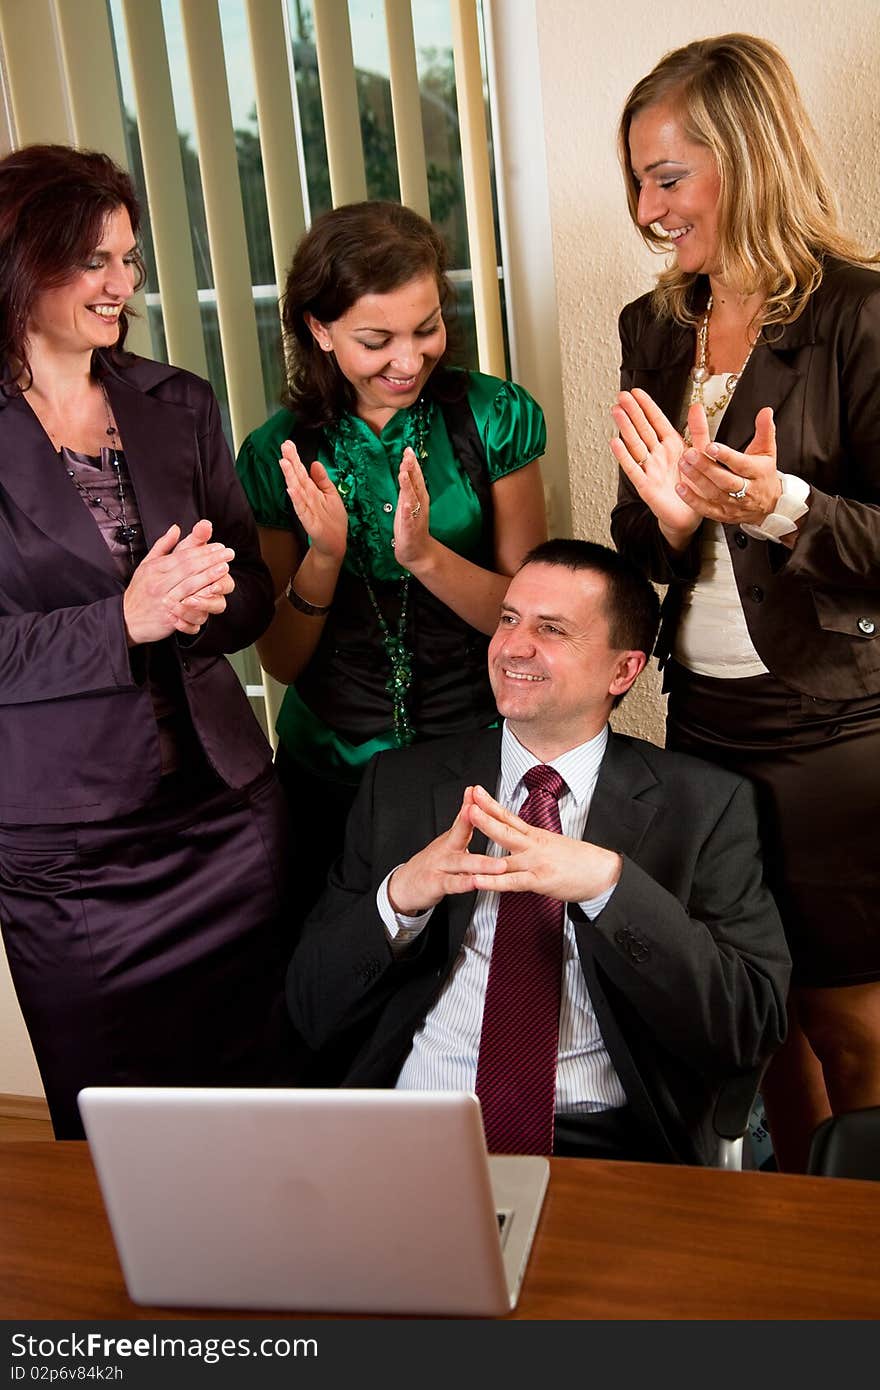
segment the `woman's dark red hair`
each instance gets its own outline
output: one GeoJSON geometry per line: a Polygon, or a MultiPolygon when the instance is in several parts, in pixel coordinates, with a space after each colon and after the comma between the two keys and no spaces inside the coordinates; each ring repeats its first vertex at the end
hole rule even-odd
{"type": "MultiPolygon", "coordinates": [[[[28,387],[31,377],[27,353],[27,326],[34,301],[41,292],[64,284],[84,268],[100,242],[108,216],[121,207],[127,210],[135,237],[139,230],[140,210],[130,176],[104,154],[61,145],[29,145],[0,158],[0,387],[6,395],[28,387]]],[[[119,336],[111,355],[122,353],[128,326],[127,310],[121,311],[119,336]]],[[[143,266],[140,262],[137,288],[144,282],[143,266]]]]}

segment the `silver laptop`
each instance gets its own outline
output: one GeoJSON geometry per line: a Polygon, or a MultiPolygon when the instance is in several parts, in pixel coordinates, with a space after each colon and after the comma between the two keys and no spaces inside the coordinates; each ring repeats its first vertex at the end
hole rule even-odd
{"type": "Polygon", "coordinates": [[[487,1157],[478,1098],[463,1092],[363,1090],[92,1087],[79,1092],[79,1106],[130,1298],[146,1305],[352,1313],[500,1316],[515,1307],[549,1177],[549,1162],[541,1157],[487,1157]]]}

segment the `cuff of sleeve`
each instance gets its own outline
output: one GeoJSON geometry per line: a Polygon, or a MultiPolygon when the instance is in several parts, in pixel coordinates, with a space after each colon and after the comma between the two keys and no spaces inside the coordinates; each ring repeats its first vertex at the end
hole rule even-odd
{"type": "Polygon", "coordinates": [[[587,918],[591,921],[596,919],[609,903],[618,885],[614,884],[610,889],[594,898],[579,902],[578,906],[587,918]]]}
{"type": "Polygon", "coordinates": [[[395,867],[382,882],[377,891],[377,908],[384,927],[389,943],[395,951],[408,945],[417,937],[427,924],[433,912],[433,907],[415,917],[396,913],[391,903],[388,892],[388,885],[393,874],[399,866],[395,867]]]}
{"type": "Polygon", "coordinates": [[[106,604],[104,611],[105,637],[114,678],[118,687],[124,689],[133,685],[142,686],[147,678],[146,649],[144,645],[129,646],[123,607],[123,595],[102,602],[106,604]]]}
{"type": "Polygon", "coordinates": [[[808,510],[808,499],[811,485],[794,474],[777,473],[783,489],[772,513],[768,514],[760,525],[743,523],[740,528],[748,535],[756,539],[776,540],[796,529],[796,523],[808,510]]]}

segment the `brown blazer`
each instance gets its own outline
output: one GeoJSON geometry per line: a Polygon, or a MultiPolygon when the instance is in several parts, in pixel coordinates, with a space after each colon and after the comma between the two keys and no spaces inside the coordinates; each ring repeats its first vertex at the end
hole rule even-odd
{"type": "MultiPolygon", "coordinates": [[[[829,700],[854,699],[880,693],[880,273],[829,260],[822,282],[799,319],[781,329],[771,328],[757,344],[718,430],[718,440],[740,451],[751,441],[758,409],[772,405],[776,421],[779,468],[811,483],[810,507],[794,549],[750,538],[735,525],[724,526],[750,637],[760,657],[774,676],[806,695],[829,700]]],[[[694,347],[694,330],[655,316],[647,294],[624,308],[620,317],[621,389],[644,388],[674,424],[681,420],[694,347]]],[[[645,569],[654,580],[668,585],[657,652],[662,665],[670,651],[683,585],[693,581],[699,569],[699,531],[685,553],[676,556],[664,542],[653,516],[623,474],[610,528],[616,545],[645,569]]],[[[709,287],[703,278],[695,284],[694,305],[704,306],[709,287]]]]}
{"type": "MultiPolygon", "coordinates": [[[[20,397],[0,399],[0,824],[69,823],[103,820],[140,808],[157,787],[160,775],[159,740],[141,649],[128,649],[122,615],[123,584],[100,532],[67,476],[36,416],[20,397]]],[[[237,551],[231,570],[237,584],[224,614],[210,618],[196,639],[169,639],[196,734],[216,771],[230,787],[244,787],[268,767],[272,754],[238,679],[224,655],[249,645],[268,626],[273,610],[272,580],[260,557],[256,528],[222,433],[217,402],[208,383],[177,368],[139,358],[118,369],[99,357],[97,361],[117,419],[148,548],[176,521],[186,534],[201,516],[214,522],[214,536],[237,551]]]]}

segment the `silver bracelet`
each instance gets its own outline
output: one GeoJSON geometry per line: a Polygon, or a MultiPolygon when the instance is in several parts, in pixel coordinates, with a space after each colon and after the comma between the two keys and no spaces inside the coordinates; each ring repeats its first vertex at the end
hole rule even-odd
{"type": "Polygon", "coordinates": [[[314,617],[325,617],[330,611],[332,604],[322,605],[314,604],[304,598],[295,591],[291,580],[285,591],[286,598],[295,609],[307,616],[314,617]]]}

